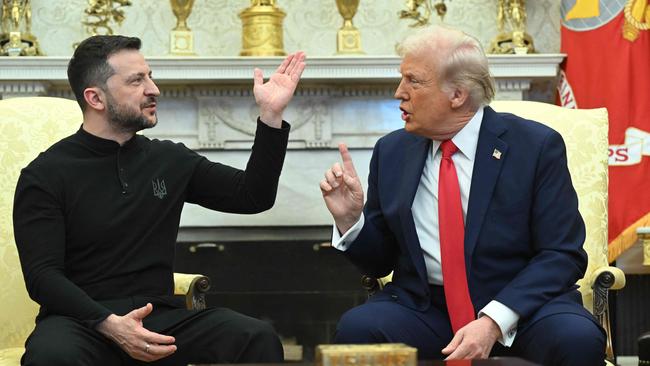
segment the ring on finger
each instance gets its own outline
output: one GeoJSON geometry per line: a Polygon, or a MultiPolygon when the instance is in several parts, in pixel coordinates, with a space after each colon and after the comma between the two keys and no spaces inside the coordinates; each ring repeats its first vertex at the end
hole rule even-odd
{"type": "Polygon", "coordinates": [[[146,343],[145,344],[145,352],[148,353],[150,352],[150,344],[146,343]]]}

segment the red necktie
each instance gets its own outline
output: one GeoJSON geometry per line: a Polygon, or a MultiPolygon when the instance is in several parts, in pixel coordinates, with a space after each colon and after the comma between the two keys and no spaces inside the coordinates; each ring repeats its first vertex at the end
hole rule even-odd
{"type": "Polygon", "coordinates": [[[460,191],[456,169],[451,156],[459,150],[450,139],[441,143],[442,159],[439,172],[438,191],[438,215],[443,283],[447,307],[453,332],[455,333],[461,328],[475,319],[474,309],[469,295],[464,254],[464,224],[460,191]]]}

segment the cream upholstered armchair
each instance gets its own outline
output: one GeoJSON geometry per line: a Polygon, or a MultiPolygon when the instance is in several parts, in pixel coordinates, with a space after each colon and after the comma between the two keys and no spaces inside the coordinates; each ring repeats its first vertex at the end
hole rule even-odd
{"type": "MultiPolygon", "coordinates": [[[[605,108],[588,110],[568,109],[549,104],[529,101],[495,101],[490,106],[497,111],[511,113],[546,124],[561,134],[567,147],[568,163],[573,183],[579,197],[579,209],[586,226],[586,237],[584,248],[588,255],[588,267],[584,278],[578,281],[583,299],[584,306],[593,313],[608,334],[607,343],[607,359],[613,361],[613,354],[607,297],[609,289],[619,289],[625,286],[625,274],[618,268],[609,266],[607,258],[607,245],[608,159],[608,114],[605,108]]],[[[383,278],[378,281],[365,276],[362,280],[363,286],[371,292],[379,290],[391,278],[383,278]]]]}
{"type": "MultiPolygon", "coordinates": [[[[19,366],[25,340],[34,327],[34,320],[39,306],[29,299],[25,286],[13,235],[12,213],[14,193],[20,170],[39,154],[55,142],[66,136],[73,134],[81,125],[82,115],[78,104],[73,100],[43,97],[0,100],[0,277],[3,289],[0,293],[0,366],[19,366]]],[[[203,276],[176,273],[174,277],[176,295],[186,295],[186,303],[189,308],[205,308],[204,294],[210,287],[208,278],[203,276]]]]}
{"type": "Polygon", "coordinates": [[[568,163],[574,187],[578,196],[579,210],[585,222],[586,234],[584,248],[588,255],[588,265],[585,277],[578,281],[584,305],[596,317],[607,332],[607,359],[612,362],[614,357],[612,348],[608,301],[608,289],[616,290],[625,287],[625,277],[623,271],[618,268],[609,266],[607,253],[608,237],[607,225],[608,219],[608,114],[605,108],[587,110],[570,109],[544,103],[525,101],[498,101],[491,104],[492,108],[499,112],[507,112],[543,123],[559,132],[564,139],[567,149],[568,163]]]}

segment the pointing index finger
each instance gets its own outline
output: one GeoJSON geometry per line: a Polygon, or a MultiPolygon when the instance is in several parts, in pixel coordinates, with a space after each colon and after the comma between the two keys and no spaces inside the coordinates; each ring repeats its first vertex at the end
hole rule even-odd
{"type": "Polygon", "coordinates": [[[356,177],[357,175],[351,156],[345,143],[339,143],[339,149],[342,159],[344,172],[353,177],[356,177]]]}

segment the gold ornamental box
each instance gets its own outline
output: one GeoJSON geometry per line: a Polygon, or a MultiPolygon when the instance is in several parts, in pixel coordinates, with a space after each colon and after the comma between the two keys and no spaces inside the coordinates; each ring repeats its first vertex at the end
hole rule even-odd
{"type": "Polygon", "coordinates": [[[331,345],[321,345],[317,346],[316,351],[315,362],[316,366],[415,366],[417,363],[417,349],[401,343],[389,343],[387,344],[331,345]]]}

